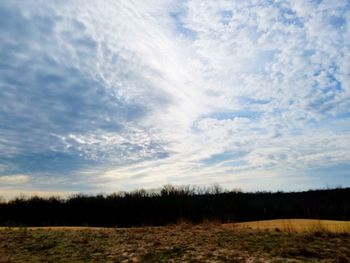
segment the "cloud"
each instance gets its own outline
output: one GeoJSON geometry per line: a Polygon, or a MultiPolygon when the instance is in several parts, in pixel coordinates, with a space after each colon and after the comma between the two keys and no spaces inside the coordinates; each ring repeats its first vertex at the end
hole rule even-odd
{"type": "Polygon", "coordinates": [[[350,47],[349,39],[350,5],[348,1],[208,1],[187,0],[175,3],[171,1],[147,1],[61,2],[57,3],[28,1],[21,3],[15,1],[0,3],[0,152],[0,172],[7,176],[25,173],[34,178],[33,186],[44,191],[50,187],[42,180],[52,180],[57,183],[59,190],[113,191],[117,188],[155,187],[168,182],[207,184],[215,181],[230,184],[261,176],[266,172],[277,177],[284,173],[299,173],[315,167],[349,163],[349,134],[350,79],[349,75],[350,47]]]}
{"type": "Polygon", "coordinates": [[[23,184],[28,182],[28,176],[24,175],[16,174],[17,175],[5,176],[0,176],[0,182],[2,186],[10,185],[14,185],[23,184]]]}

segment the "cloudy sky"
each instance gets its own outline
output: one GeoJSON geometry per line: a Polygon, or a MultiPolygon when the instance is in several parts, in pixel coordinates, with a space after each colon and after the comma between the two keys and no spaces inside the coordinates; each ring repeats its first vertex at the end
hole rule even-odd
{"type": "Polygon", "coordinates": [[[217,182],[227,189],[240,188],[245,191],[264,190],[297,190],[350,184],[350,0],[250,0],[204,1],[200,0],[176,1],[159,0],[47,1],[34,0],[20,1],[0,1],[0,195],[4,197],[35,193],[42,194],[103,193],[140,188],[156,188],[168,183],[174,184],[209,185],[217,182]]]}

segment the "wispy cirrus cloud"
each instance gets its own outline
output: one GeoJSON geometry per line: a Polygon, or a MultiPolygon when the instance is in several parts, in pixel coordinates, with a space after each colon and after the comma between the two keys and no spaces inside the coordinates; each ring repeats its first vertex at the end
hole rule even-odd
{"type": "MultiPolygon", "coordinates": [[[[300,189],[303,185],[292,187],[288,184],[301,173],[318,187],[317,173],[306,174],[311,169],[341,167],[349,162],[350,55],[349,29],[350,1],[200,1],[190,0],[174,3],[170,1],[146,1],[60,2],[8,1],[0,4],[0,176],[28,174],[28,187],[56,191],[111,191],[145,187],[156,187],[164,183],[201,184],[219,182],[229,187],[238,185],[244,189],[256,189],[270,181],[272,189],[300,189]],[[250,184],[259,178],[259,185],[250,184]]],[[[338,182],[337,175],[344,170],[334,168],[334,183],[338,182]]]]}

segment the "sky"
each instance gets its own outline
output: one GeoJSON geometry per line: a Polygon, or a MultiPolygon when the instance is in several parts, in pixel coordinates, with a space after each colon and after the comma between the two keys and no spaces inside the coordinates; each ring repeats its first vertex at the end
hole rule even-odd
{"type": "Polygon", "coordinates": [[[10,0],[0,2],[0,196],[10,198],[20,194],[67,195],[74,193],[106,193],[143,188],[152,189],[166,184],[207,186],[217,183],[227,189],[239,188],[244,191],[277,190],[291,191],[350,185],[350,0],[217,0],[213,1],[123,0],[79,1],[10,0]]]}

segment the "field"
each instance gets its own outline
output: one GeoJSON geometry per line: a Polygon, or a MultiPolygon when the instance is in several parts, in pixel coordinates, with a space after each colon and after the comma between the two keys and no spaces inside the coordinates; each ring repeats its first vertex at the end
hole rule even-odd
{"type": "Polygon", "coordinates": [[[193,225],[185,223],[163,227],[121,228],[56,227],[46,228],[1,228],[0,233],[0,262],[340,262],[350,262],[350,239],[349,222],[297,220],[272,220],[246,223],[224,224],[205,223],[198,225],[193,225]]]}
{"type": "Polygon", "coordinates": [[[276,220],[268,220],[238,223],[234,224],[227,224],[224,226],[231,227],[239,228],[243,229],[246,228],[250,229],[267,230],[275,230],[277,229],[285,231],[294,232],[303,232],[307,231],[311,232],[320,231],[326,230],[327,231],[339,233],[340,232],[350,232],[350,221],[344,221],[324,220],[302,219],[278,219],[276,220]]]}

